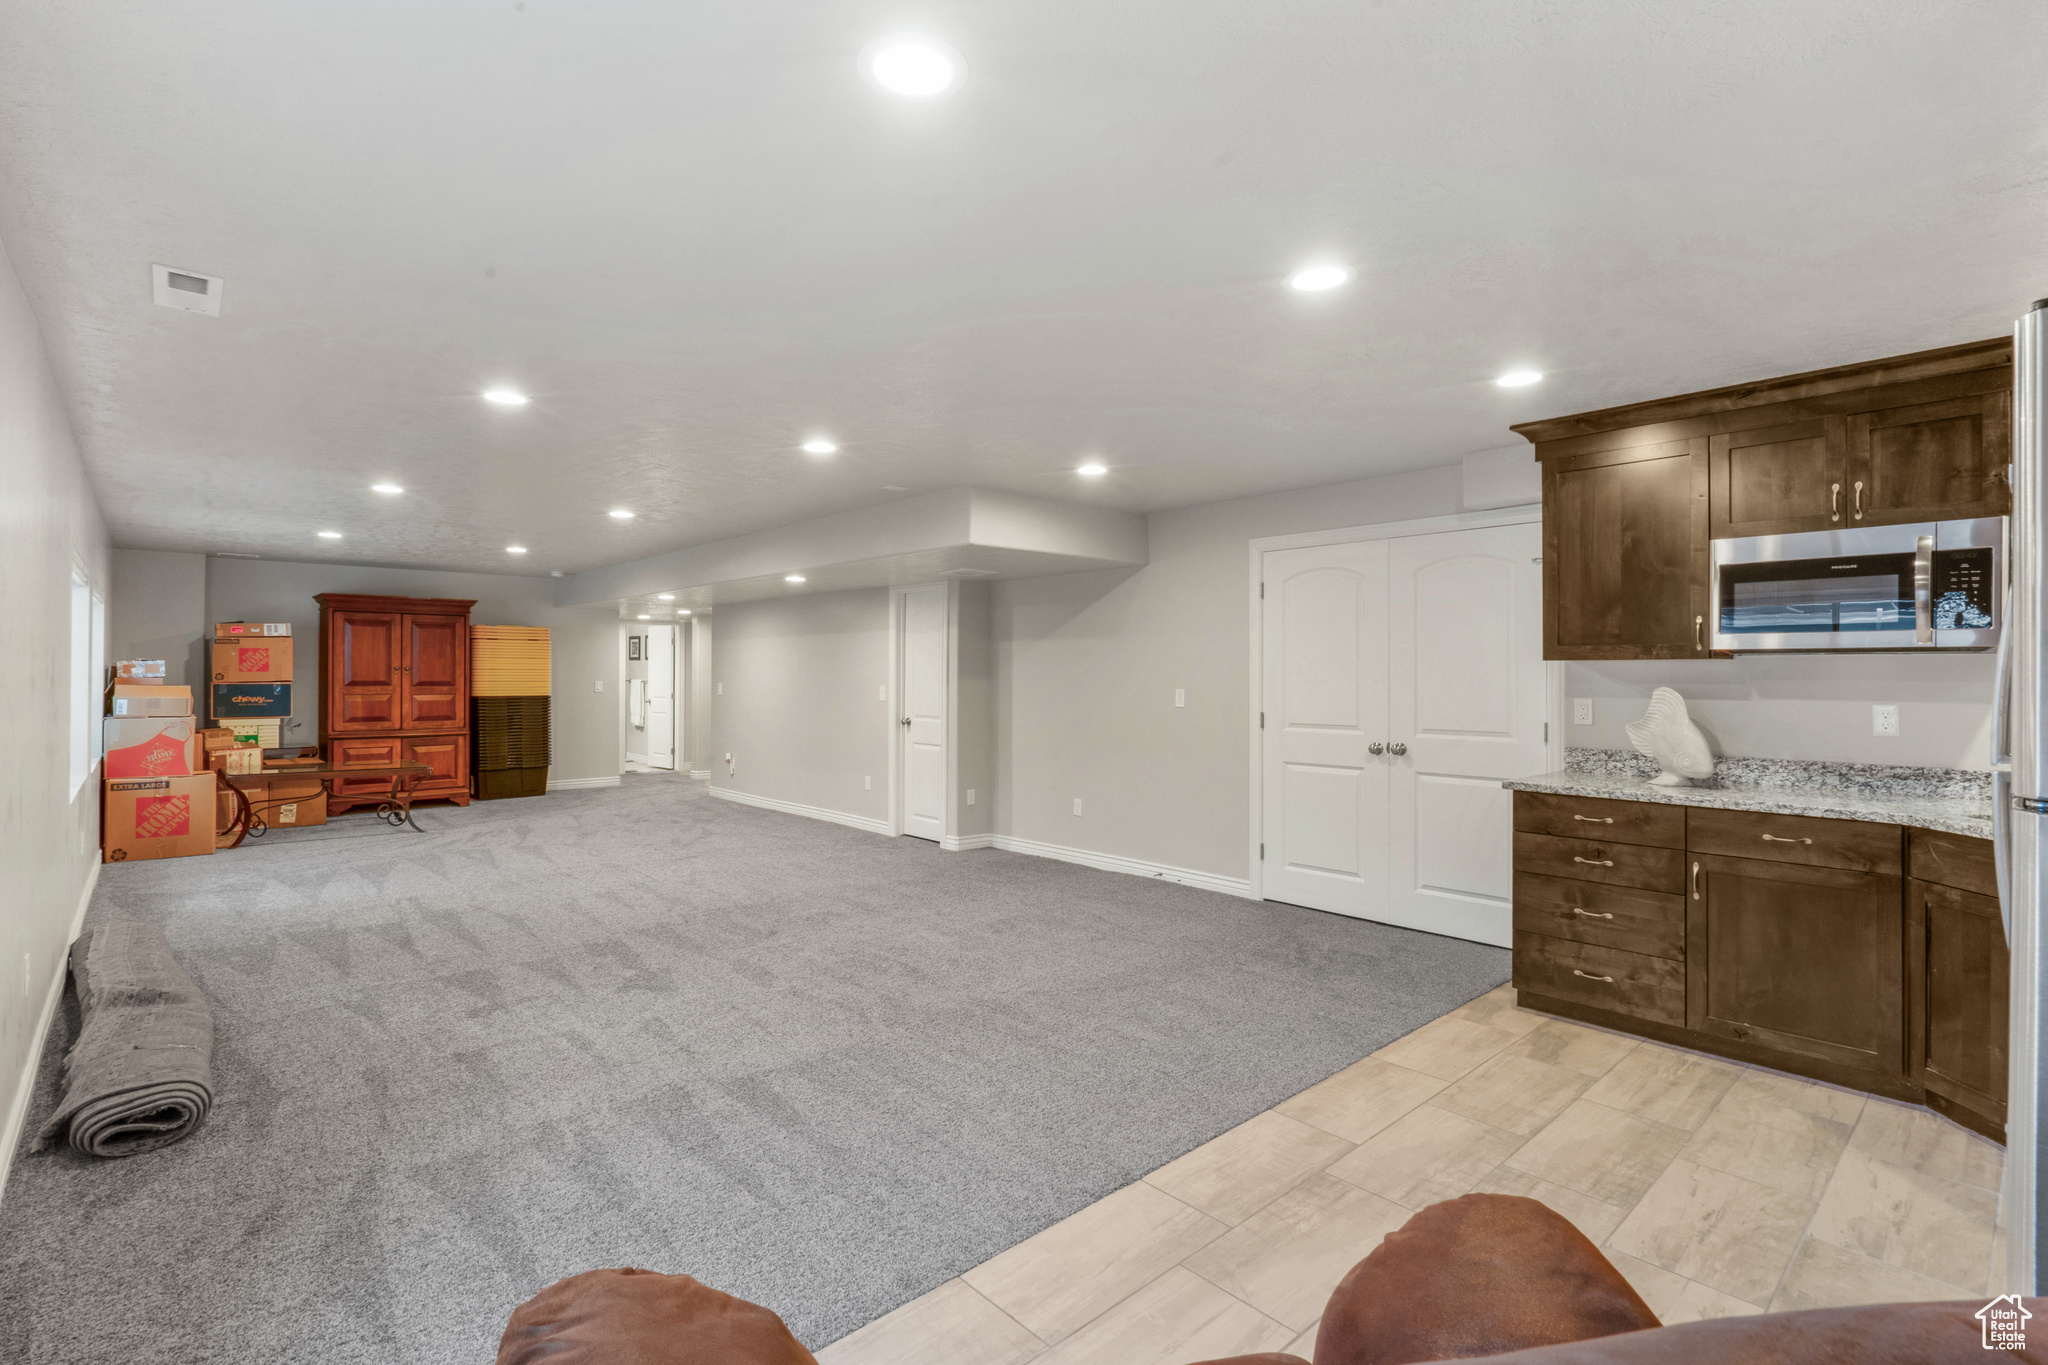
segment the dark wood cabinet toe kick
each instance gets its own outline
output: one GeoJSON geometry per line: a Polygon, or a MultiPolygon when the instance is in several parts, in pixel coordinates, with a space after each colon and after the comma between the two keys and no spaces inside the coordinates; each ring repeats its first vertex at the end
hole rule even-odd
{"type": "Polygon", "coordinates": [[[1988,840],[1898,825],[1518,791],[1514,795],[1513,983],[1524,1006],[1927,1106],[1995,1140],[2004,1141],[2008,964],[1988,840]]]}

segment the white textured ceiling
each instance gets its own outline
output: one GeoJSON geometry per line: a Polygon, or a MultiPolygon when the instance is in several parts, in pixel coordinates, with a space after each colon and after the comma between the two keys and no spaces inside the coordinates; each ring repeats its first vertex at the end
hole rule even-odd
{"type": "Polygon", "coordinates": [[[2047,283],[2048,9],[2033,1],[1930,4],[1928,0],[1472,3],[1347,0],[725,0],[724,4],[537,0],[0,2],[0,234],[31,294],[118,543],[492,570],[581,569],[914,494],[971,483],[1147,510],[1437,463],[1503,442],[1508,422],[1993,335],[2047,283]],[[855,55],[875,35],[909,26],[944,36],[971,64],[967,86],[934,104],[892,102],[858,78],[855,55]],[[219,319],[153,306],[153,261],[226,277],[219,319]],[[1354,286],[1310,299],[1279,286],[1290,267],[1325,254],[1357,265],[1354,286]],[[494,410],[475,395],[502,380],[535,396],[525,411],[494,410]],[[1511,364],[1548,370],[1545,384],[1511,394],[1488,382],[1511,364]],[[813,430],[837,435],[845,452],[818,462],[794,449],[813,430]],[[1069,472],[1083,454],[1106,458],[1112,477],[1086,486],[1069,472]],[[408,487],[399,500],[366,491],[377,477],[408,487]]]}

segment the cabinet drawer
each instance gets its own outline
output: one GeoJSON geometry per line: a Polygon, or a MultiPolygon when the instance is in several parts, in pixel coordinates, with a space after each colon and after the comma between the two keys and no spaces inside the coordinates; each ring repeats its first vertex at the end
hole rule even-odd
{"type": "Polygon", "coordinates": [[[1909,832],[1911,878],[1994,897],[1998,895],[1993,848],[1990,840],[1913,827],[1909,832]]]}
{"type": "Polygon", "coordinates": [[[1674,893],[1682,893],[1685,855],[1682,849],[1651,847],[1516,831],[1513,837],[1515,871],[1674,893]]]}
{"type": "Polygon", "coordinates": [[[1902,832],[1900,826],[1860,821],[1701,808],[1694,808],[1688,818],[1687,848],[1693,853],[1896,875],[1902,871],[1902,832]]]}
{"type": "Polygon", "coordinates": [[[1665,959],[1683,960],[1685,940],[1684,898],[1680,895],[1557,878],[1519,871],[1513,877],[1513,923],[1516,930],[1592,944],[1665,959]]]}
{"type": "Polygon", "coordinates": [[[1685,968],[1680,962],[1517,930],[1514,935],[1512,979],[1515,989],[1571,1001],[1643,1019],[1683,1026],[1685,1019],[1685,968]]]}
{"type": "Polygon", "coordinates": [[[1685,842],[1685,810],[1682,806],[1516,791],[1514,802],[1514,829],[1529,832],[1682,849],[1685,842]]]}

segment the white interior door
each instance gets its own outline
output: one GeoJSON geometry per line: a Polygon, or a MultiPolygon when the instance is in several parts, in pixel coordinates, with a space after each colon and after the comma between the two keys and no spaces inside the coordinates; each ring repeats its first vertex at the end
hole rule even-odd
{"type": "Polygon", "coordinates": [[[1502,779],[1546,769],[1547,681],[1541,645],[1541,525],[1527,523],[1400,538],[1388,542],[1388,667],[1389,887],[1383,917],[1387,922],[1501,946],[1511,946],[1512,794],[1499,785],[1502,779]]]}
{"type": "Polygon", "coordinates": [[[1387,635],[1386,542],[1377,540],[1267,552],[1263,557],[1263,887],[1267,898],[1355,916],[1382,918],[1387,886],[1386,832],[1387,766],[1369,747],[1385,740],[1387,677],[1384,644],[1387,635]]]}
{"type": "Polygon", "coordinates": [[[944,584],[907,590],[902,596],[900,683],[901,710],[898,718],[900,793],[903,833],[939,841],[945,832],[947,713],[947,590],[944,584]]]}
{"type": "Polygon", "coordinates": [[[646,760],[651,767],[673,769],[675,765],[676,725],[676,650],[675,629],[670,626],[652,626],[648,632],[647,689],[645,720],[646,760]]]}

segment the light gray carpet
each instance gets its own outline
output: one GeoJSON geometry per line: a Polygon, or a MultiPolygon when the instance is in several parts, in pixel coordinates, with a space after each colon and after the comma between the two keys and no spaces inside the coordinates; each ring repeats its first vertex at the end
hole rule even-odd
{"type": "MultiPolygon", "coordinates": [[[[647,774],[617,788],[422,812],[429,835],[387,831],[360,814],[227,855],[105,867],[88,923],[116,915],[158,922],[217,1010],[216,1107],[192,1139],[127,1161],[20,1151],[0,1211],[0,1359],[19,1361],[485,1362],[511,1307],[554,1278],[601,1265],[683,1271],[774,1308],[814,1347],[872,1319],[1506,979],[1506,951],[1004,852],[959,853],[713,800],[687,778],[647,774]]],[[[44,1055],[30,1133],[48,1110],[77,1014],[67,1000],[44,1055]]]]}

